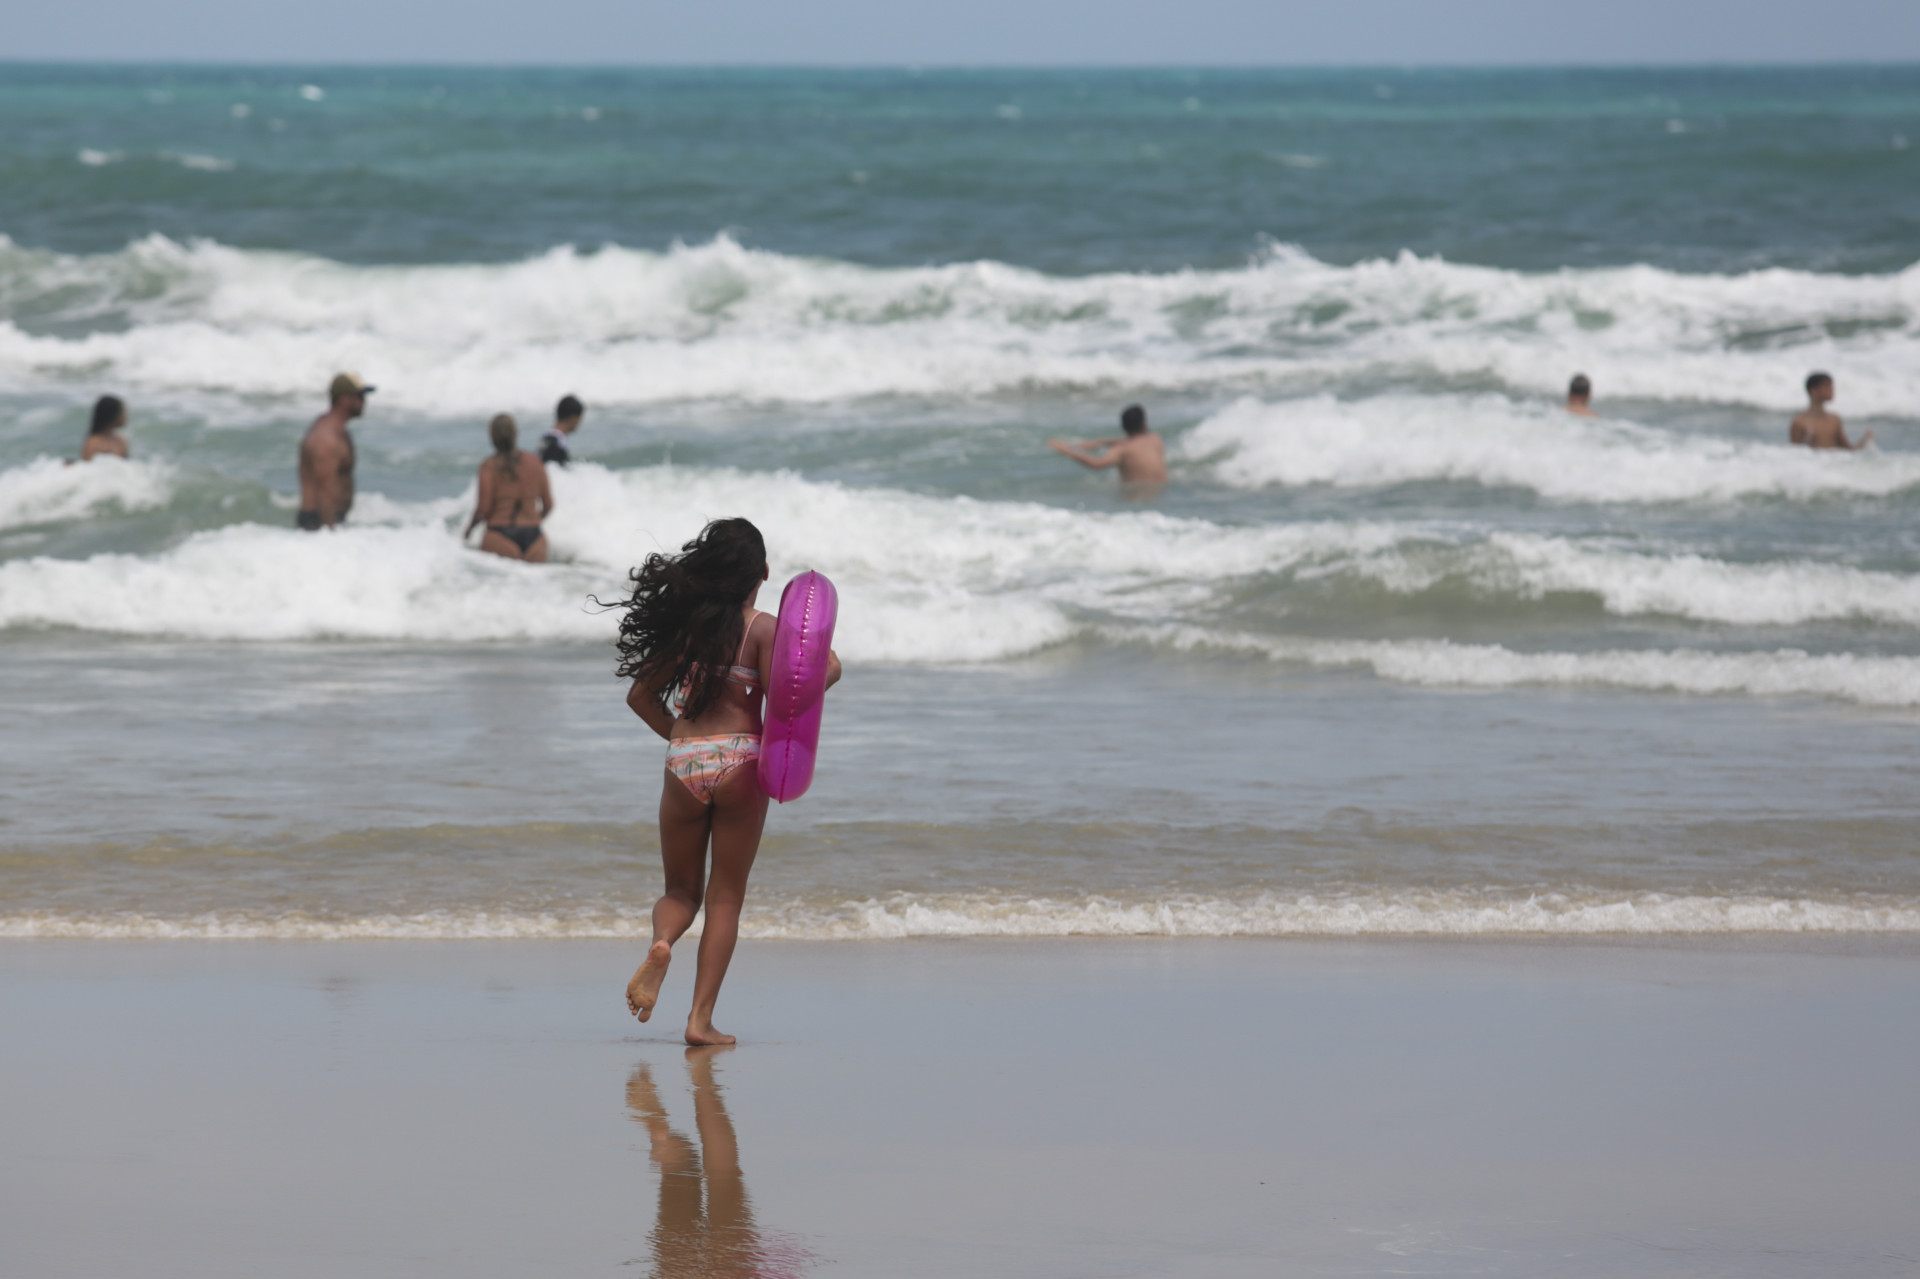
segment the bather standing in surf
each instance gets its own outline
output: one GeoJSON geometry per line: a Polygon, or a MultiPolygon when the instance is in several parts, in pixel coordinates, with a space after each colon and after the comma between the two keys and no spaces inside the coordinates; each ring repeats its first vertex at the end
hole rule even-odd
{"type": "Polygon", "coordinates": [[[484,522],[485,529],[479,549],[500,557],[544,564],[548,558],[548,544],[540,525],[555,507],[547,472],[538,456],[517,448],[517,425],[510,415],[498,414],[489,423],[489,436],[496,452],[480,464],[477,475],[477,500],[474,512],[462,535],[463,540],[484,522]]]}
{"type": "MultiPolygon", "coordinates": [[[[775,620],[755,608],[757,593],[769,574],[762,534],[745,518],[714,520],[676,556],[653,554],[629,576],[633,586],[620,626],[618,675],[632,679],[627,705],[668,743],[659,821],[666,890],[653,907],[650,948],[626,988],[628,1007],[643,1023],[652,1015],[677,942],[704,905],[705,923],[699,944],[693,1002],[684,1037],[689,1044],[731,1044],[735,1038],[714,1028],[713,1012],[737,939],[740,912],[765,820],[768,799],[758,782],[763,700],[771,669],[775,620]]],[[[842,674],[837,656],[830,654],[827,688],[842,674]]]]}
{"type": "Polygon", "coordinates": [[[89,433],[84,439],[79,460],[84,462],[103,455],[113,455],[124,459],[129,457],[128,443],[122,433],[127,426],[128,416],[124,402],[116,396],[108,395],[99,398],[94,406],[89,433]]]}

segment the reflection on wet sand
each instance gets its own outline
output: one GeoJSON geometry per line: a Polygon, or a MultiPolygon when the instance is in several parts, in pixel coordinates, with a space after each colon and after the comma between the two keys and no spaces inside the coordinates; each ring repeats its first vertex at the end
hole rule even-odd
{"type": "Polygon", "coordinates": [[[693,1097],[698,1146],[672,1127],[647,1062],[636,1064],[628,1080],[626,1097],[634,1118],[648,1129],[651,1160],[660,1173],[657,1222],[650,1236],[655,1279],[689,1279],[733,1276],[770,1279],[799,1275],[817,1259],[786,1237],[764,1234],[756,1227],[739,1162],[737,1137],[714,1074],[713,1058],[731,1046],[689,1047],[685,1056],[693,1097]]]}

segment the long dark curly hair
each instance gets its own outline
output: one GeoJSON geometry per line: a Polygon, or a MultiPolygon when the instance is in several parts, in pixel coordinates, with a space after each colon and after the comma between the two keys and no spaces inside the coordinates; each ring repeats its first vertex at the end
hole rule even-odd
{"type": "Polygon", "coordinates": [[[655,681],[663,708],[675,688],[685,689],[681,717],[695,720],[715,704],[743,640],[743,605],[767,571],[765,541],[757,528],[743,517],[713,520],[675,556],[654,553],[630,573],[631,596],[609,606],[625,609],[619,628],[617,676],[655,681]]]}

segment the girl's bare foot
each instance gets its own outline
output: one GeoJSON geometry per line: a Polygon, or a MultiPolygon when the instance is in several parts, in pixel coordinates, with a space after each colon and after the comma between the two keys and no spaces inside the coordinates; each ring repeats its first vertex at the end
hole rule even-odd
{"type": "Polygon", "coordinates": [[[659,991],[671,961],[671,947],[667,941],[655,941],[650,947],[645,958],[630,981],[627,990],[627,1001],[630,1011],[642,1022],[648,1021],[659,997],[659,991]]]}
{"type": "Polygon", "coordinates": [[[712,1025],[710,1020],[697,1023],[690,1019],[685,1034],[685,1042],[691,1046],[730,1046],[737,1042],[734,1036],[719,1031],[712,1025]]]}

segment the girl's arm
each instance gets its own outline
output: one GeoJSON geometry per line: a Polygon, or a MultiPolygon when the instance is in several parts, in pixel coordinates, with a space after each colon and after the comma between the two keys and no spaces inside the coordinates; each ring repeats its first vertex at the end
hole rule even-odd
{"type": "Polygon", "coordinates": [[[675,719],[661,704],[659,682],[657,678],[636,678],[631,685],[627,698],[628,706],[662,739],[670,740],[675,719]]]}
{"type": "MultiPolygon", "coordinates": [[[[766,635],[758,643],[756,653],[756,666],[762,689],[771,686],[771,663],[773,648],[770,635],[766,635]]],[[[836,652],[830,648],[828,671],[824,687],[830,688],[841,679],[842,667],[836,652]]],[[[760,616],[773,620],[775,615],[762,612],[760,616]]]]}

